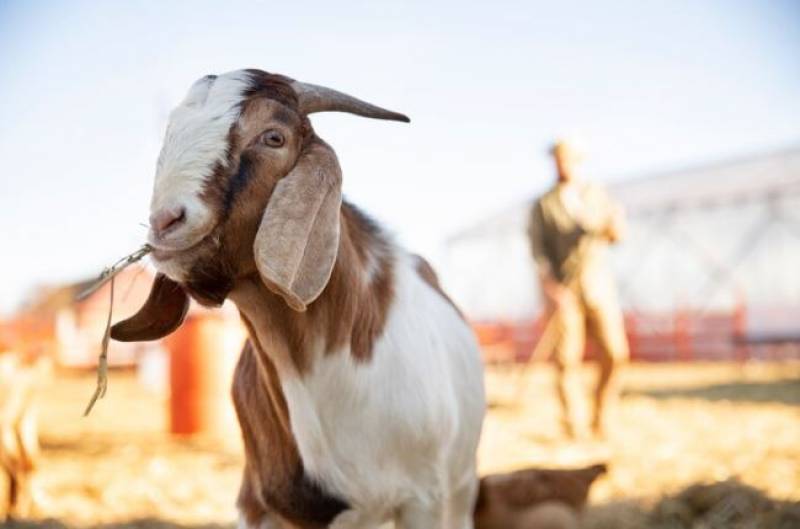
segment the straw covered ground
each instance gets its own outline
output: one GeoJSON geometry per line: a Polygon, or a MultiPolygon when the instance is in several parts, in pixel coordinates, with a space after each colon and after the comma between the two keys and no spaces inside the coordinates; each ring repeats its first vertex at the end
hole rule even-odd
{"type": "MultiPolygon", "coordinates": [[[[479,458],[483,474],[528,466],[573,467],[605,460],[611,470],[595,484],[582,524],[587,528],[800,527],[800,363],[772,364],[634,365],[625,374],[624,395],[606,442],[569,442],[559,434],[552,370],[539,364],[527,371],[525,397],[514,405],[511,400],[519,375],[506,369],[492,368],[486,376],[491,402],[479,458]]],[[[227,433],[228,443],[172,438],[164,433],[166,422],[165,396],[143,390],[132,373],[111,373],[109,394],[86,420],[79,415],[93,389],[94,374],[57,375],[41,394],[41,413],[43,456],[36,482],[36,517],[20,525],[35,527],[138,527],[151,529],[184,526],[232,526],[235,519],[234,503],[242,462],[237,430],[227,433]]],[[[593,376],[591,368],[586,368],[587,387],[593,376]]]]}

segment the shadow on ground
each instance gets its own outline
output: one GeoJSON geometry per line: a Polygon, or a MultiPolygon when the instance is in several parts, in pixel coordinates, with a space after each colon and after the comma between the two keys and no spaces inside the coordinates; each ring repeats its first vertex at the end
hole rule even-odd
{"type": "Polygon", "coordinates": [[[700,399],[712,401],[724,401],[766,403],[777,403],[793,405],[800,405],[800,379],[787,379],[767,382],[741,382],[725,383],[686,388],[676,388],[633,390],[626,390],[624,395],[639,396],[646,396],[658,399],[668,399],[679,398],[700,399]]]}
{"type": "Polygon", "coordinates": [[[791,529],[800,527],[800,502],[791,502],[774,499],[757,489],[744,484],[734,479],[708,484],[694,484],[673,495],[666,496],[649,505],[631,500],[625,500],[589,507],[584,514],[581,529],[791,529]]]}
{"type": "MultiPolygon", "coordinates": [[[[693,484],[674,494],[650,501],[622,500],[587,507],[581,516],[579,529],[795,529],[800,527],[800,503],[775,499],[760,490],[742,483],[734,478],[722,482],[693,484]]],[[[74,526],[54,519],[11,522],[2,526],[13,529],[233,529],[234,524],[181,524],[155,518],[143,518],[113,523],[74,526]]],[[[544,529],[539,526],[528,529],[544,529]]]]}

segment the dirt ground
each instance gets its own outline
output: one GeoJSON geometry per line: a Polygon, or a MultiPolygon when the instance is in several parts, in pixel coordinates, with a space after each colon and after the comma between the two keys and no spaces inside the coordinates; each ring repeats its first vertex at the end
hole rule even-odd
{"type": "MultiPolygon", "coordinates": [[[[479,455],[481,472],[487,473],[529,466],[572,467],[605,460],[611,471],[594,486],[585,518],[608,516],[609,505],[651,505],[666,495],[675,494],[693,483],[706,483],[735,478],[777,500],[800,501],[800,363],[773,364],[633,365],[625,373],[624,393],[606,442],[569,442],[560,435],[552,372],[548,366],[536,365],[527,371],[524,399],[512,406],[518,372],[493,367],[486,376],[491,404],[479,455]]],[[[42,460],[36,482],[36,513],[30,527],[81,527],[99,525],[158,528],[185,526],[232,526],[236,516],[234,505],[242,463],[237,430],[226,433],[227,443],[172,438],[164,433],[167,421],[165,395],[149,392],[137,383],[134,373],[112,373],[108,395],[87,419],[80,416],[94,385],[94,374],[59,375],[46,386],[41,401],[42,460]]],[[[585,374],[587,391],[594,372],[588,367],[585,374]]],[[[620,521],[607,526],[625,527],[620,521]]]]}

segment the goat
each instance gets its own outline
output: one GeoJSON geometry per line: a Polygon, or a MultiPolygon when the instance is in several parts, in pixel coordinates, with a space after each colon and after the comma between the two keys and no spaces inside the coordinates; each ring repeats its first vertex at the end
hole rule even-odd
{"type": "Polygon", "coordinates": [[[190,297],[205,306],[217,306],[229,298],[237,307],[250,336],[235,371],[232,393],[243,436],[246,458],[238,503],[241,527],[366,528],[393,520],[399,529],[470,529],[478,484],[475,459],[485,408],[482,366],[478,345],[467,322],[442,291],[428,262],[399,248],[379,225],[341,197],[341,172],[334,150],[316,135],[307,116],[313,112],[342,111],[372,118],[409,122],[408,118],[336,91],[253,69],[205,77],[194,84],[183,102],[172,112],[156,170],[149,238],[157,274],[148,300],[136,314],[112,327],[111,337],[123,341],[159,339],[176,329],[185,317],[190,297]]]}
{"type": "Polygon", "coordinates": [[[575,529],[579,526],[578,514],[586,503],[591,485],[598,477],[607,471],[605,463],[578,469],[551,469],[529,468],[505,474],[497,474],[486,476],[481,479],[478,497],[475,509],[475,529],[575,529]]]}
{"type": "Polygon", "coordinates": [[[34,361],[28,362],[20,355],[10,351],[0,352],[0,467],[5,475],[7,484],[5,497],[0,513],[0,518],[26,515],[30,509],[32,500],[31,486],[32,476],[39,453],[39,447],[37,425],[37,416],[34,404],[34,394],[41,374],[43,361],[34,361]]]}

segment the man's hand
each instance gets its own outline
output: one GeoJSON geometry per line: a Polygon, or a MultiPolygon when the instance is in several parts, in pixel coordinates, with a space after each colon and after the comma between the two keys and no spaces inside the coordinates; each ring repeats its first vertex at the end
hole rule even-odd
{"type": "Polygon", "coordinates": [[[552,309],[556,310],[571,302],[573,294],[571,290],[558,281],[550,274],[543,274],[540,278],[542,292],[548,305],[552,309]]]}
{"type": "Polygon", "coordinates": [[[604,235],[607,240],[614,243],[624,237],[625,231],[625,217],[622,208],[617,206],[612,209],[609,221],[604,231],[604,235]]]}

